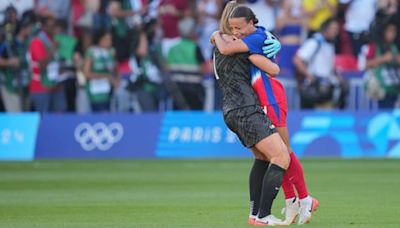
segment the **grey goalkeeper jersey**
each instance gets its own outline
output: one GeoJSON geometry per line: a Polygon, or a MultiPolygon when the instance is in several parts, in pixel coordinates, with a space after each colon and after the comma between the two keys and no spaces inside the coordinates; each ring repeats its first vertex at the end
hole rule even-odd
{"type": "Polygon", "coordinates": [[[214,71],[219,87],[222,92],[222,98],[223,112],[225,116],[229,111],[243,107],[259,104],[258,98],[253,89],[251,85],[250,72],[250,68],[249,70],[250,63],[248,59],[250,53],[242,53],[229,56],[222,55],[216,47],[214,54],[214,71]]]}

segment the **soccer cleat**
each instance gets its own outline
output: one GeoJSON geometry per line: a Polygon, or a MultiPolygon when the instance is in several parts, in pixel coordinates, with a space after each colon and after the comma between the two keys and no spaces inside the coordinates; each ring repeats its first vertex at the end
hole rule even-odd
{"type": "Polygon", "coordinates": [[[257,217],[254,223],[255,226],[282,226],[286,225],[282,220],[278,219],[274,216],[271,214],[265,217],[261,218],[259,218],[257,217]]]}
{"type": "Polygon", "coordinates": [[[311,219],[313,212],[316,211],[317,208],[319,203],[317,202],[319,201],[314,198],[310,197],[311,198],[310,203],[305,203],[304,205],[300,205],[300,209],[298,225],[307,224],[311,219]]]}
{"type": "Polygon", "coordinates": [[[286,201],[286,207],[282,209],[282,214],[285,214],[285,218],[284,223],[287,225],[293,224],[295,221],[300,211],[300,206],[299,201],[297,197],[295,197],[293,201],[286,201]]]}
{"type": "Polygon", "coordinates": [[[255,223],[257,216],[255,215],[251,215],[250,213],[248,220],[248,224],[251,225],[255,225],[255,223]]]}

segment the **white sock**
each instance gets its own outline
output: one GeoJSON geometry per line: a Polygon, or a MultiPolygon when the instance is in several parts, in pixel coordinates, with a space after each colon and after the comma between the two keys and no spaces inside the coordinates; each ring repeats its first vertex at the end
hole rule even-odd
{"type": "Polygon", "coordinates": [[[311,205],[312,201],[312,198],[309,196],[306,197],[302,199],[300,199],[300,206],[304,206],[311,205]]]}
{"type": "Polygon", "coordinates": [[[254,206],[254,201],[250,201],[250,209],[249,207],[250,210],[249,215],[252,215],[254,206]]]}
{"type": "Polygon", "coordinates": [[[284,201],[286,201],[286,205],[294,204],[292,203],[295,201],[296,197],[292,197],[294,198],[289,198],[284,201]]]}

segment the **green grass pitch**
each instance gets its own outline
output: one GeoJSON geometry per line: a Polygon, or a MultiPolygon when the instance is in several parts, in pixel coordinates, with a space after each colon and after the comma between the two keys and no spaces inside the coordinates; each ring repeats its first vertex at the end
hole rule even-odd
{"type": "MultiPolygon", "coordinates": [[[[252,161],[247,158],[237,160],[163,160],[65,161],[0,162],[0,227],[251,227],[246,224],[248,212],[248,174],[252,161]]],[[[302,159],[309,192],[319,200],[320,206],[307,227],[400,227],[400,160],[360,160],[302,159]]],[[[281,190],[273,209],[274,214],[282,217],[279,213],[284,201],[281,190]]]]}

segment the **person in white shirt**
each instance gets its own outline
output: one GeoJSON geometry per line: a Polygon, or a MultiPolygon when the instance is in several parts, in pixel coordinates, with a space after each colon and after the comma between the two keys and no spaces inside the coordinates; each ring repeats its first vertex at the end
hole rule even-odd
{"type": "Polygon", "coordinates": [[[315,34],[304,42],[297,52],[294,58],[294,63],[298,73],[302,76],[301,81],[299,84],[302,106],[302,108],[326,108],[330,109],[336,106],[342,109],[344,105],[345,87],[345,82],[336,74],[334,65],[335,61],[335,47],[333,43],[339,32],[339,23],[333,19],[328,19],[322,24],[320,32],[315,34]]]}
{"type": "Polygon", "coordinates": [[[352,54],[357,58],[361,48],[366,42],[366,38],[370,30],[371,23],[374,21],[377,8],[377,0],[339,0],[340,4],[345,5],[347,9],[345,13],[345,24],[344,26],[345,30],[348,34],[352,49],[352,54]]]}

